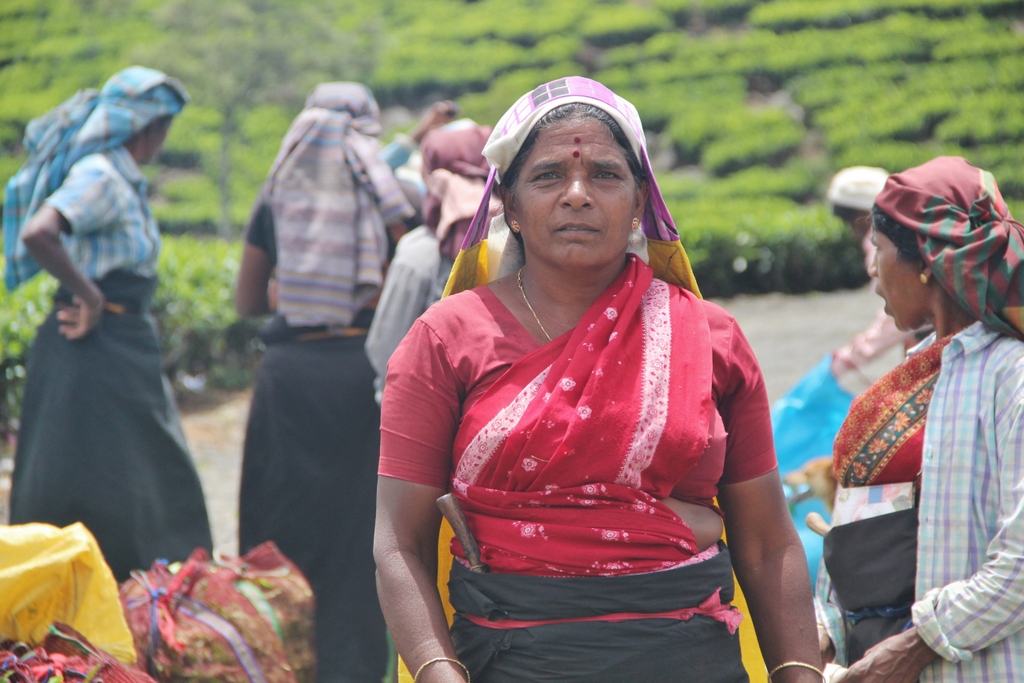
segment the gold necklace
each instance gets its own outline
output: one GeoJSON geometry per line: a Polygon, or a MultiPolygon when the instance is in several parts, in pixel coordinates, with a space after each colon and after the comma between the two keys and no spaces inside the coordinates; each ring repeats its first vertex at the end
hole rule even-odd
{"type": "Polygon", "coordinates": [[[530,303],[523,286],[522,277],[522,268],[520,268],[517,276],[518,286],[524,300],[539,327],[549,342],[553,340],[552,339],[545,329],[533,307],[530,303]]]}

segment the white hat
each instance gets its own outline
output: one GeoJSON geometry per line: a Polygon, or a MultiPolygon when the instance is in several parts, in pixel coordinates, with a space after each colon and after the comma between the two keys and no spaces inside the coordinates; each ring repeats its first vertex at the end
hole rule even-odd
{"type": "Polygon", "coordinates": [[[870,211],[878,194],[882,191],[889,174],[882,168],[862,166],[855,166],[846,168],[838,172],[832,179],[827,192],[827,202],[832,205],[865,211],[870,211]]]}

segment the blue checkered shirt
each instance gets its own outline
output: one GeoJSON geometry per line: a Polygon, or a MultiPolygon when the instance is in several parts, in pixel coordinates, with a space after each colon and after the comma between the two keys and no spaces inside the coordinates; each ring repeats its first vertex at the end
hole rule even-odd
{"type": "Polygon", "coordinates": [[[74,164],[63,184],[44,202],[60,212],[69,222],[72,234],[63,236],[64,245],[75,265],[89,278],[97,281],[113,270],[120,269],[146,276],[154,276],[161,244],[157,223],[150,211],[146,197],[147,180],[125,147],[121,146],[105,152],[88,155],[74,164]]]}
{"type": "MultiPolygon", "coordinates": [[[[994,331],[979,322],[955,336],[943,351],[942,366],[929,407],[924,435],[915,601],[911,612],[918,634],[941,658],[923,672],[920,683],[987,683],[1024,681],[1024,404],[1024,343],[994,331]]],[[[822,565],[816,592],[817,619],[828,629],[839,652],[846,652],[841,613],[822,565]]]]}

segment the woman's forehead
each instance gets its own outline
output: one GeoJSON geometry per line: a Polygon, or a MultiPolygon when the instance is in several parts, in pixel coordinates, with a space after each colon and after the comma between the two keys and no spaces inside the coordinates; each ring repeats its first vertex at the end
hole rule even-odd
{"type": "Polygon", "coordinates": [[[569,119],[553,123],[540,130],[531,157],[538,158],[557,151],[562,148],[596,147],[607,148],[609,152],[613,150],[624,159],[626,155],[606,124],[594,119],[579,117],[569,119]]]}

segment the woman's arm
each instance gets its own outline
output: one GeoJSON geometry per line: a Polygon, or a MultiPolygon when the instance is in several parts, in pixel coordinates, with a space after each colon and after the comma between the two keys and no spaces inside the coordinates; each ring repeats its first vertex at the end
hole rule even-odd
{"type": "MultiPolygon", "coordinates": [[[[766,664],[770,670],[782,663],[797,661],[821,668],[810,582],[804,550],[789,513],[777,469],[743,483],[721,485],[719,492],[719,502],[725,514],[726,529],[734,570],[745,594],[766,664]]],[[[820,682],[820,677],[808,668],[788,667],[776,673],[773,683],[820,682]]]]}
{"type": "MultiPolygon", "coordinates": [[[[374,557],[376,563],[378,592],[383,613],[397,649],[411,672],[415,672],[426,662],[437,657],[457,658],[437,588],[438,538],[441,516],[436,504],[436,499],[447,492],[443,489],[382,476],[378,480],[374,557]]],[[[438,662],[426,667],[417,683],[464,683],[465,677],[458,665],[448,662],[438,662]]]]}
{"type": "Polygon", "coordinates": [[[268,295],[268,287],[274,266],[272,259],[266,251],[256,246],[246,242],[244,248],[238,279],[235,301],[237,314],[241,317],[247,317],[263,315],[272,312],[268,295]]]}
{"type": "Polygon", "coordinates": [[[82,338],[98,325],[105,305],[105,298],[98,286],[78,269],[67,252],[61,240],[61,233],[71,234],[70,225],[64,216],[52,206],[44,205],[28,221],[22,231],[21,237],[26,248],[39,265],[53,275],[73,294],[72,305],[58,311],[59,330],[69,341],[82,338]]]}

